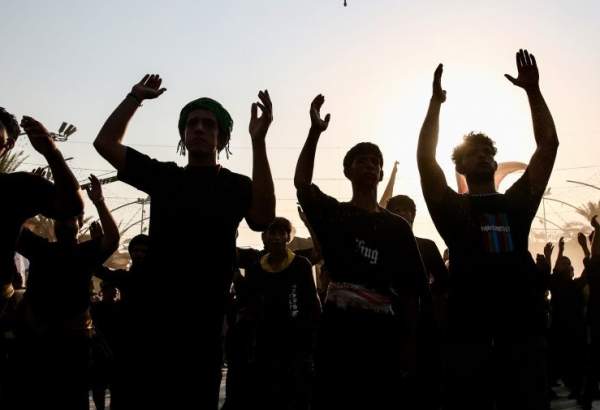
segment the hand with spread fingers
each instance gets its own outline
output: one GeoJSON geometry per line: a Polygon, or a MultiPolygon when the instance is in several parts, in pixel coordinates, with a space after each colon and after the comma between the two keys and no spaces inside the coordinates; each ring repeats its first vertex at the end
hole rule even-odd
{"type": "Polygon", "coordinates": [[[517,79],[506,73],[505,77],[513,84],[526,90],[536,89],[539,85],[539,72],[535,57],[526,50],[521,49],[516,54],[516,62],[518,73],[517,79]]]}
{"type": "Polygon", "coordinates": [[[158,97],[163,94],[166,90],[166,88],[161,88],[162,80],[158,74],[146,74],[140,81],[132,87],[131,94],[140,102],[147,99],[154,99],[158,97]]]}

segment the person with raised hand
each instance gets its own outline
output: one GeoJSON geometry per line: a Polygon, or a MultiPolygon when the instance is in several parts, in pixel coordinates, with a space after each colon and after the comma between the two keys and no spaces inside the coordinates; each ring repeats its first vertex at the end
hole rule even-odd
{"type": "MultiPolygon", "coordinates": [[[[54,182],[50,182],[42,176],[26,172],[0,173],[0,189],[4,199],[0,204],[0,284],[1,294],[9,293],[10,282],[15,273],[14,260],[14,255],[17,238],[22,225],[28,218],[41,214],[51,218],[74,216],[80,214],[83,208],[83,202],[79,192],[79,186],[75,178],[46,128],[38,121],[28,116],[24,116],[21,122],[21,126],[28,137],[33,148],[45,158],[54,177],[54,182]]],[[[0,158],[8,154],[15,144],[21,129],[15,117],[4,109],[0,107],[0,158]]],[[[0,294],[0,304],[3,298],[0,294]]]]}
{"type": "Polygon", "coordinates": [[[22,361],[19,367],[18,379],[28,381],[17,387],[18,396],[24,408],[41,408],[51,397],[64,409],[87,409],[89,405],[87,378],[88,353],[93,333],[93,323],[90,311],[90,289],[93,272],[107,260],[118,247],[119,233],[115,222],[104,202],[100,181],[92,174],[88,194],[98,212],[102,227],[93,227],[94,231],[99,231],[100,235],[93,235],[91,240],[80,242],[79,232],[82,225],[83,215],[54,219],[55,242],[51,242],[27,229],[22,229],[16,248],[19,253],[29,260],[29,272],[26,291],[22,308],[26,318],[18,334],[19,345],[22,361]]]}
{"type": "Polygon", "coordinates": [[[317,339],[315,358],[316,379],[313,409],[346,409],[387,408],[401,397],[408,403],[414,397],[416,342],[416,330],[425,274],[415,239],[409,225],[404,219],[389,212],[378,204],[377,188],[383,177],[383,157],[377,145],[367,142],[358,143],[347,152],[343,161],[343,172],[352,185],[352,199],[348,202],[341,202],[323,193],[313,182],[313,173],[317,144],[321,134],[328,128],[331,116],[327,114],[324,118],[319,114],[325,99],[322,95],[317,95],[310,105],[311,127],[297,163],[294,180],[299,202],[319,244],[330,279],[317,339]],[[373,376],[385,373],[383,378],[373,376]]]}
{"type": "Polygon", "coordinates": [[[162,162],[151,158],[122,143],[128,123],[144,101],[157,98],[166,91],[159,75],[146,75],[131,90],[107,120],[94,142],[97,151],[117,169],[120,180],[148,194],[151,200],[147,281],[144,281],[146,301],[139,304],[144,314],[139,322],[131,328],[130,371],[132,375],[132,406],[147,406],[217,408],[221,360],[221,331],[226,299],[235,266],[237,227],[244,217],[252,230],[262,231],[273,220],[275,212],[274,188],[266,152],[266,135],[273,118],[271,98],[267,89],[258,93],[259,101],[252,104],[249,127],[253,156],[252,179],[230,171],[219,164],[219,153],[223,151],[228,155],[233,121],[226,109],[217,101],[204,97],[191,101],[181,109],[178,124],[179,137],[178,151],[187,157],[187,166],[181,167],[172,162],[162,162]],[[177,291],[165,292],[166,283],[183,283],[177,291]],[[144,329],[160,329],[149,341],[144,329]],[[156,295],[161,295],[161,303],[156,303],[156,295]],[[147,357],[153,357],[151,366],[147,357]],[[197,329],[190,333],[189,326],[197,329]]]}
{"type": "Polygon", "coordinates": [[[424,197],[435,226],[450,249],[449,335],[446,342],[445,359],[448,409],[489,408],[495,404],[499,409],[512,408],[516,402],[530,409],[545,408],[547,400],[543,300],[535,264],[527,248],[530,227],[550,177],[559,144],[553,120],[539,87],[539,72],[535,57],[526,50],[519,50],[516,55],[518,77],[506,76],[509,81],[526,92],[531,110],[536,149],[523,176],[502,195],[496,191],[494,181],[496,147],[491,139],[483,133],[468,133],[452,155],[458,173],[465,175],[469,191],[467,195],[459,195],[448,186],[443,172],[436,159],[440,110],[447,97],[442,85],[443,65],[438,65],[433,76],[433,91],[428,111],[419,136],[417,160],[424,197]],[[527,362],[519,362],[519,358],[527,358],[527,362]],[[493,391],[503,392],[498,397],[493,391]]]}

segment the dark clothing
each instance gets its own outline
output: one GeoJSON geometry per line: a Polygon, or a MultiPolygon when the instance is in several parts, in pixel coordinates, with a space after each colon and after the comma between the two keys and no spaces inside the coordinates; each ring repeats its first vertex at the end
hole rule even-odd
{"type": "Polygon", "coordinates": [[[25,297],[36,319],[50,326],[62,326],[61,322],[75,320],[90,309],[90,286],[93,273],[110,255],[102,250],[100,238],[78,243],[65,245],[57,242],[52,243],[24,228],[17,244],[17,251],[29,260],[29,273],[25,297]]]}
{"type": "Polygon", "coordinates": [[[448,188],[440,202],[427,201],[427,205],[436,227],[449,248],[450,265],[449,318],[451,328],[462,334],[467,333],[493,336],[512,333],[519,334],[541,335],[545,332],[544,305],[540,290],[544,286],[528,249],[528,237],[531,224],[541,199],[541,194],[534,191],[530,186],[527,171],[505,194],[473,195],[460,195],[448,188]]]}
{"type": "Polygon", "coordinates": [[[257,327],[256,353],[258,357],[265,355],[284,355],[288,352],[302,352],[308,354],[312,352],[314,339],[313,335],[320,312],[320,303],[318,299],[312,275],[310,263],[306,258],[296,255],[290,265],[280,272],[266,272],[259,263],[248,269],[242,286],[238,294],[239,302],[245,311],[242,319],[253,321],[257,327]]]}
{"type": "Polygon", "coordinates": [[[425,276],[421,259],[411,228],[405,220],[384,209],[380,212],[370,213],[347,203],[342,203],[322,193],[316,185],[311,185],[298,190],[298,199],[320,243],[331,281],[354,283],[390,296],[395,289],[407,288],[415,289],[421,286],[425,276]]]}
{"type": "Polygon", "coordinates": [[[52,399],[65,409],[86,409],[89,405],[87,398],[89,386],[88,372],[90,361],[92,326],[90,311],[90,289],[92,272],[111,255],[102,250],[100,238],[77,244],[51,243],[24,228],[17,244],[17,251],[30,261],[28,281],[22,309],[24,313],[25,321],[19,333],[18,363],[21,380],[27,380],[23,387],[19,387],[17,397],[23,398],[23,408],[38,408],[52,399]]]}
{"type": "Polygon", "coordinates": [[[443,290],[448,286],[448,271],[437,246],[432,240],[424,238],[415,237],[427,275],[430,283],[432,283],[433,287],[443,290]]]}
{"type": "Polygon", "coordinates": [[[259,407],[273,409],[308,409],[310,395],[312,360],[315,332],[320,311],[320,306],[315,287],[310,263],[306,258],[296,255],[286,268],[278,272],[267,272],[260,262],[249,268],[238,294],[239,301],[244,310],[241,314],[240,320],[250,322],[254,335],[250,340],[253,346],[250,347],[253,377],[246,380],[253,385],[250,401],[259,407]]]}
{"type": "Polygon", "coordinates": [[[174,163],[159,162],[128,147],[125,168],[118,173],[121,180],[147,193],[151,199],[151,214],[149,232],[150,242],[145,279],[139,292],[143,300],[140,306],[144,313],[132,331],[136,336],[131,339],[131,377],[138,381],[133,388],[149,402],[140,404],[138,395],[132,405],[165,406],[171,408],[196,404],[200,408],[217,409],[221,359],[221,334],[227,294],[235,266],[235,239],[239,222],[248,214],[252,197],[251,179],[220,167],[180,167],[174,163]],[[147,391],[153,391],[154,395],[146,395],[147,391]],[[172,286],[180,281],[183,286],[172,286]]]}
{"type": "Polygon", "coordinates": [[[547,403],[545,324],[544,275],[540,274],[528,250],[528,237],[531,225],[544,191],[544,187],[531,187],[527,170],[524,175],[503,194],[459,195],[448,187],[439,201],[433,201],[426,196],[427,205],[435,226],[449,248],[448,332],[443,355],[446,408],[451,410],[464,408],[489,409],[496,405],[499,410],[513,408],[515,402],[523,403],[522,408],[545,410],[547,403]]]}
{"type": "Polygon", "coordinates": [[[318,334],[315,361],[316,378],[314,408],[318,410],[336,408],[344,409],[387,408],[401,397],[409,402],[416,391],[413,387],[416,351],[416,331],[418,319],[418,299],[427,288],[424,269],[412,230],[404,219],[381,208],[379,212],[367,212],[348,203],[342,203],[324,194],[314,184],[297,189],[298,199],[320,244],[322,253],[331,280],[318,334]]]}
{"type": "Polygon", "coordinates": [[[17,240],[22,224],[28,219],[38,214],[50,215],[49,207],[54,189],[52,183],[39,176],[24,172],[16,172],[11,174],[0,173],[0,191],[3,199],[0,203],[0,255],[0,284],[5,283],[7,278],[11,278],[16,270],[14,263],[14,256],[17,240]]]}

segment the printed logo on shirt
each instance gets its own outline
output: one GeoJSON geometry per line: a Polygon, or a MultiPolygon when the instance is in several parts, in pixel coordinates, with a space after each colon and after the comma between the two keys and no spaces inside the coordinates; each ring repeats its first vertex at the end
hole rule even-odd
{"type": "Polygon", "coordinates": [[[356,239],[356,242],[359,253],[364,257],[368,259],[370,264],[377,264],[378,258],[378,250],[376,249],[372,249],[365,246],[365,242],[364,240],[356,239]]]}
{"type": "Polygon", "coordinates": [[[484,249],[489,253],[499,253],[512,252],[514,248],[510,226],[508,222],[508,218],[505,213],[493,214],[484,213],[481,217],[481,230],[484,249]]]}

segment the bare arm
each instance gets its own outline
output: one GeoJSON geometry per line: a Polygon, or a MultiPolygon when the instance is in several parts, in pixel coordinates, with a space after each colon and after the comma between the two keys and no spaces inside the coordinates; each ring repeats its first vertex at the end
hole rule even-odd
{"type": "Polygon", "coordinates": [[[262,103],[252,103],[249,131],[252,139],[253,162],[252,185],[252,202],[246,219],[250,228],[256,231],[262,230],[275,218],[275,201],[274,186],[266,151],[266,145],[265,140],[267,132],[273,118],[272,109],[272,105],[268,91],[259,91],[258,96],[262,103]],[[257,114],[258,108],[260,108],[262,114],[259,118],[257,114]]]}
{"type": "Polygon", "coordinates": [[[577,239],[580,246],[581,247],[584,254],[584,259],[589,259],[591,255],[588,246],[587,239],[586,235],[582,232],[579,232],[578,235],[577,239]]]}
{"type": "Polygon", "coordinates": [[[540,90],[539,83],[539,73],[535,57],[526,50],[520,50],[516,55],[516,61],[518,72],[517,79],[507,74],[504,76],[515,85],[525,90],[527,94],[531,111],[535,139],[537,147],[529,163],[527,170],[530,183],[537,193],[544,191],[550,177],[556,156],[559,144],[556,130],[552,116],[540,90]]]}
{"type": "Polygon", "coordinates": [[[98,179],[94,175],[90,175],[90,185],[87,189],[88,196],[97,209],[104,234],[102,236],[101,243],[101,247],[104,253],[108,255],[117,250],[119,244],[120,236],[117,225],[111,213],[104,202],[101,185],[98,179]]]}
{"type": "Polygon", "coordinates": [[[327,129],[330,119],[330,114],[326,115],[324,121],[320,116],[320,110],[325,100],[324,96],[319,94],[312,101],[310,109],[311,125],[307,139],[300,154],[296,167],[294,179],[294,184],[297,189],[311,184],[312,182],[317,143],[322,132],[327,129]]]}
{"type": "Polygon", "coordinates": [[[558,252],[555,264],[556,267],[556,263],[564,256],[564,239],[562,236],[559,240],[558,245],[558,252]]]}
{"type": "Polygon", "coordinates": [[[443,67],[441,63],[435,71],[434,76],[433,89],[433,93],[426,116],[420,132],[417,151],[417,162],[420,175],[423,194],[427,200],[440,201],[442,198],[447,186],[446,180],[442,170],[436,159],[436,150],[438,141],[439,129],[439,119],[441,104],[446,100],[446,92],[442,89],[441,82],[441,78],[443,71],[443,67]]]}
{"type": "Polygon", "coordinates": [[[125,166],[126,156],[126,146],[122,144],[126,129],[129,122],[137,110],[143,100],[156,98],[162,94],[166,89],[160,87],[162,80],[158,75],[150,75],[146,74],[139,83],[133,86],[132,90],[112,113],[104,124],[94,142],[94,146],[100,155],[119,171],[123,170],[125,166]]]}
{"type": "Polygon", "coordinates": [[[551,242],[548,242],[544,247],[543,251],[545,260],[548,265],[550,271],[552,271],[552,267],[551,258],[553,252],[554,246],[551,242]]]}
{"type": "Polygon", "coordinates": [[[27,134],[34,149],[45,157],[53,176],[54,184],[54,194],[50,199],[50,203],[42,208],[49,209],[50,217],[64,217],[78,215],[83,212],[83,202],[79,192],[79,185],[71,170],[67,165],[61,153],[56,146],[49,133],[41,123],[30,117],[24,116],[22,120],[21,125],[27,134]]]}
{"type": "Polygon", "coordinates": [[[395,161],[387,184],[385,189],[379,202],[379,206],[385,208],[389,200],[393,195],[393,191],[396,179],[398,161],[395,161]]]}
{"type": "Polygon", "coordinates": [[[594,229],[594,233],[592,242],[591,253],[592,257],[596,257],[600,256],[600,236],[598,233],[600,229],[600,225],[597,220],[597,216],[595,215],[592,219],[591,223],[594,229]]]}

